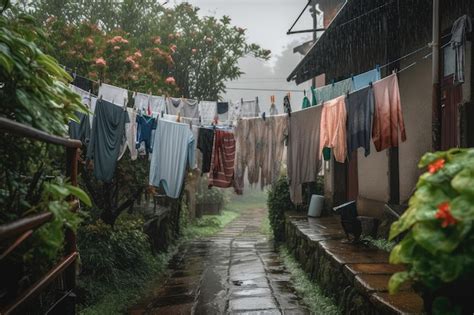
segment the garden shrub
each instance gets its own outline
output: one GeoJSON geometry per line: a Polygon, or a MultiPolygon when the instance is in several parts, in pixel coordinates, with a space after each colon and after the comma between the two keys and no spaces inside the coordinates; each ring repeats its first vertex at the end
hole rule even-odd
{"type": "Polygon", "coordinates": [[[270,223],[273,233],[274,239],[277,241],[283,241],[285,232],[285,217],[284,212],[289,211],[296,210],[292,202],[291,203],[288,180],[286,176],[281,176],[276,183],[272,185],[268,192],[268,197],[267,202],[269,213],[269,217],[270,223]]]}

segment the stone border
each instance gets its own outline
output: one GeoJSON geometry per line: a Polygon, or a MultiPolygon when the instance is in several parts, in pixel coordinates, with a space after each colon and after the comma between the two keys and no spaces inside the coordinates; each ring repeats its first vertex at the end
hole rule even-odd
{"type": "Polygon", "coordinates": [[[328,296],[334,298],[343,314],[423,314],[423,300],[412,290],[411,285],[405,285],[397,295],[389,295],[387,291],[388,280],[393,273],[403,270],[402,266],[388,264],[389,253],[361,245],[344,244],[340,241],[345,237],[338,217],[314,218],[308,218],[300,214],[290,213],[286,216],[285,236],[288,248],[299,262],[312,281],[317,282],[328,296]]]}

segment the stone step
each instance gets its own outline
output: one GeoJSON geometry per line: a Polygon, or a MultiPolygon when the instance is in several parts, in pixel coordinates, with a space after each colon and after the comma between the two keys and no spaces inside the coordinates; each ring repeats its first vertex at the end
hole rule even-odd
{"type": "Polygon", "coordinates": [[[341,307],[343,313],[364,314],[423,314],[423,302],[420,296],[415,293],[410,284],[403,285],[399,293],[391,296],[388,292],[388,282],[392,274],[404,270],[404,266],[388,264],[389,253],[360,244],[355,245],[341,242],[345,237],[338,217],[312,218],[291,213],[286,215],[286,240],[289,248],[313,281],[317,282],[328,295],[334,298],[341,307]]]}

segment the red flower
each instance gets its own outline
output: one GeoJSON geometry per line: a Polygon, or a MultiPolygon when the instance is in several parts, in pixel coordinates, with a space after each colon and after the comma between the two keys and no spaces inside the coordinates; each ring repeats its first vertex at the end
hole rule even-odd
{"type": "Polygon", "coordinates": [[[95,62],[96,65],[101,67],[106,66],[106,61],[101,57],[99,58],[97,58],[95,62]]]}
{"type": "Polygon", "coordinates": [[[428,169],[429,173],[433,174],[437,172],[439,170],[443,168],[445,164],[445,160],[443,159],[439,159],[435,161],[428,165],[428,169]]]}
{"type": "Polygon", "coordinates": [[[444,202],[438,205],[438,210],[435,215],[436,219],[442,220],[441,227],[445,228],[449,226],[454,225],[458,222],[457,221],[452,215],[450,211],[450,206],[448,202],[444,202]]]}
{"type": "Polygon", "coordinates": [[[172,77],[167,77],[165,81],[165,83],[172,85],[176,84],[175,83],[175,79],[172,77]]]}

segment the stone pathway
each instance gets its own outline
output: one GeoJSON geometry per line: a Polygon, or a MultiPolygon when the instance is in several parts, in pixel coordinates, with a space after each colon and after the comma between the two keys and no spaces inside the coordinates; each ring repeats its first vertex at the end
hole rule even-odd
{"type": "Polygon", "coordinates": [[[255,314],[309,314],[308,310],[302,303],[292,285],[290,277],[279,258],[272,245],[260,231],[260,227],[263,219],[267,214],[266,209],[259,209],[245,212],[216,236],[187,243],[172,260],[169,265],[169,276],[162,285],[157,284],[157,288],[149,297],[128,311],[130,315],[143,314],[255,314]]]}

